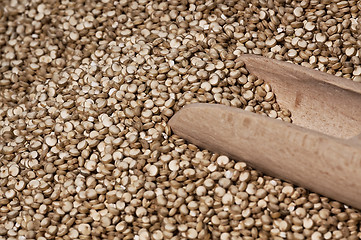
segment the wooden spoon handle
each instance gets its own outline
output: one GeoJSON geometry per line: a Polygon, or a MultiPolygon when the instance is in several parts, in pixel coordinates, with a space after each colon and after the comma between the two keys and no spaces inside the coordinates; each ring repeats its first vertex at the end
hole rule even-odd
{"type": "Polygon", "coordinates": [[[359,135],[358,135],[350,139],[349,140],[354,143],[360,145],[361,148],[361,134],[359,135]]]}
{"type": "Polygon", "coordinates": [[[360,145],[354,144],[348,140],[344,140],[291,124],[239,109],[222,105],[206,104],[192,104],[183,108],[173,116],[169,123],[173,131],[181,137],[200,147],[229,156],[237,160],[245,161],[255,168],[265,173],[291,182],[316,192],[345,203],[357,208],[361,208],[361,150],[360,145]]]}

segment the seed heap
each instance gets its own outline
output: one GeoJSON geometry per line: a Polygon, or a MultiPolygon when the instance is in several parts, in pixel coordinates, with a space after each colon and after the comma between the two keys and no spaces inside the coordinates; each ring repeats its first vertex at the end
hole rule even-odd
{"type": "Polygon", "coordinates": [[[172,134],[167,122],[183,105],[198,102],[217,103],[236,107],[291,122],[291,112],[279,107],[270,85],[248,73],[243,63],[234,60],[243,53],[251,53],[291,62],[361,82],[360,1],[304,0],[300,1],[282,0],[151,1],[25,0],[2,0],[0,11],[0,239],[198,239],[355,239],[361,238],[360,212],[337,202],[257,172],[243,163],[200,149],[172,134]]]}

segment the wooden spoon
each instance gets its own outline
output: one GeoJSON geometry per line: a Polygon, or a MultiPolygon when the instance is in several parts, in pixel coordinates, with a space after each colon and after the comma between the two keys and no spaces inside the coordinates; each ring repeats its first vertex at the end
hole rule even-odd
{"type": "Polygon", "coordinates": [[[291,110],[294,124],[288,123],[236,108],[213,104],[192,104],[185,107],[175,114],[169,123],[173,131],[181,137],[199,146],[231,157],[246,162],[255,168],[267,174],[283,179],[354,207],[361,209],[361,85],[348,80],[288,63],[244,54],[238,61],[244,61],[248,70],[271,84],[280,105],[291,110]]]}

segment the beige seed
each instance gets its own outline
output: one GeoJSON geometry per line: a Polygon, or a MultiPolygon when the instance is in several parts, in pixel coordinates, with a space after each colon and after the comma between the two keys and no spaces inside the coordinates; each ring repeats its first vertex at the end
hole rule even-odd
{"type": "Polygon", "coordinates": [[[275,46],[276,46],[277,42],[276,39],[272,38],[273,39],[267,39],[265,43],[267,47],[271,48],[275,46]]]}
{"type": "Polygon", "coordinates": [[[301,17],[303,14],[303,8],[299,7],[296,7],[293,12],[296,17],[301,17]]]}
{"type": "Polygon", "coordinates": [[[188,239],[196,239],[198,235],[197,231],[195,229],[191,228],[187,230],[187,235],[188,239]]]}
{"type": "Polygon", "coordinates": [[[321,233],[316,231],[317,232],[312,233],[311,238],[311,240],[322,240],[323,238],[322,239],[322,234],[321,233]]]}
{"type": "Polygon", "coordinates": [[[181,44],[179,40],[175,39],[172,39],[170,42],[170,46],[171,48],[175,48],[175,49],[180,47],[181,44]]]}
{"type": "Polygon", "coordinates": [[[13,164],[9,167],[8,171],[11,176],[15,177],[19,174],[20,170],[19,166],[17,164],[13,164]]]}
{"type": "Polygon", "coordinates": [[[152,191],[147,191],[144,193],[144,197],[147,199],[154,199],[155,197],[155,193],[152,191]]]}
{"type": "Polygon", "coordinates": [[[135,66],[129,65],[131,66],[127,66],[126,70],[128,74],[134,74],[136,72],[137,68],[135,66]]]}
{"type": "Polygon", "coordinates": [[[8,199],[13,199],[16,195],[16,194],[15,190],[11,189],[5,192],[5,197],[8,199]]]}
{"type": "Polygon", "coordinates": [[[97,167],[97,162],[92,160],[87,160],[85,163],[84,167],[88,170],[90,171],[94,171],[97,167]]]}
{"type": "Polygon", "coordinates": [[[159,230],[157,230],[153,232],[152,235],[153,239],[155,240],[159,240],[163,239],[163,233],[159,230]]]}
{"type": "Polygon", "coordinates": [[[15,189],[18,191],[22,191],[25,187],[26,185],[24,181],[18,181],[15,185],[15,189]]]}
{"type": "Polygon", "coordinates": [[[312,22],[307,22],[304,26],[304,28],[308,31],[312,32],[316,27],[316,25],[312,22]]]}
{"type": "Polygon", "coordinates": [[[297,46],[302,49],[305,49],[307,46],[307,42],[304,40],[302,39],[297,42],[297,46]]]}
{"type": "Polygon", "coordinates": [[[63,204],[63,207],[62,208],[64,212],[70,212],[73,208],[73,204],[71,202],[67,201],[66,200],[63,204]]]}
{"type": "Polygon", "coordinates": [[[175,99],[173,98],[171,98],[167,100],[164,104],[165,107],[168,108],[172,108],[173,107],[175,103],[175,99]]]}
{"type": "Polygon", "coordinates": [[[297,56],[298,52],[294,49],[290,49],[288,52],[288,56],[291,58],[295,58],[297,56]]]}
{"type": "Polygon", "coordinates": [[[58,227],[56,226],[49,226],[47,230],[48,233],[53,236],[58,232],[58,227]]]}
{"type": "Polygon", "coordinates": [[[106,115],[103,115],[102,119],[102,123],[105,127],[109,127],[113,125],[112,119],[106,115]]]}
{"type": "Polygon", "coordinates": [[[52,136],[50,135],[45,137],[45,142],[48,146],[52,147],[56,145],[57,144],[57,140],[55,136],[52,136]]]}
{"type": "Polygon", "coordinates": [[[69,35],[70,39],[74,41],[77,41],[79,38],[79,34],[76,32],[71,32],[69,35]]]}
{"type": "Polygon", "coordinates": [[[123,69],[122,68],[118,63],[113,63],[111,67],[111,69],[115,72],[119,72],[123,69]]]}
{"type": "Polygon", "coordinates": [[[245,171],[241,173],[239,177],[239,181],[246,182],[248,182],[250,180],[251,176],[249,172],[247,171],[245,171]]]}
{"type": "Polygon", "coordinates": [[[143,207],[139,207],[138,209],[137,207],[136,214],[138,217],[142,217],[147,215],[147,210],[143,207]]]}
{"type": "Polygon", "coordinates": [[[32,189],[37,189],[38,188],[40,184],[38,180],[34,179],[35,180],[31,180],[28,184],[27,186],[32,189]]]}
{"type": "Polygon", "coordinates": [[[269,117],[272,118],[276,119],[278,117],[278,113],[274,110],[271,110],[268,114],[269,117]]]}
{"type": "Polygon", "coordinates": [[[255,222],[253,218],[247,218],[244,220],[244,224],[247,229],[248,227],[248,229],[253,227],[255,222]]]}
{"type": "Polygon", "coordinates": [[[6,166],[2,166],[0,169],[0,178],[7,178],[9,174],[9,170],[6,166]]]}
{"type": "Polygon", "coordinates": [[[280,221],[279,225],[279,229],[284,232],[289,230],[290,229],[290,225],[287,221],[281,220],[283,221],[280,221]]]}
{"type": "Polygon", "coordinates": [[[314,223],[313,224],[313,220],[309,218],[305,218],[304,220],[303,218],[303,226],[307,229],[308,229],[312,228],[314,223]]]}
{"type": "Polygon", "coordinates": [[[226,166],[229,162],[229,158],[227,156],[221,155],[223,156],[219,156],[217,159],[217,164],[222,167],[226,166]]]}
{"type": "MultiPolygon", "coordinates": [[[[299,218],[304,218],[306,215],[307,214],[305,209],[300,207],[295,210],[297,216],[301,217],[299,218]]],[[[306,222],[309,223],[309,221],[306,222]]]]}
{"type": "Polygon", "coordinates": [[[233,204],[234,198],[233,200],[233,195],[230,193],[225,193],[227,194],[223,195],[222,200],[222,204],[226,205],[230,205],[233,204]]]}
{"type": "Polygon", "coordinates": [[[212,87],[210,83],[208,82],[204,82],[201,84],[201,88],[208,92],[210,91],[212,87]]]}
{"type": "Polygon", "coordinates": [[[274,93],[272,92],[267,92],[266,97],[265,95],[264,100],[270,102],[268,101],[272,101],[274,97],[274,93]]]}
{"type": "Polygon", "coordinates": [[[168,164],[170,170],[174,172],[179,170],[179,164],[177,160],[173,160],[169,162],[169,166],[168,164]]]}
{"type": "Polygon", "coordinates": [[[327,240],[332,238],[332,233],[330,232],[328,232],[323,235],[324,239],[326,239],[327,240]]]}
{"type": "Polygon", "coordinates": [[[255,43],[251,41],[247,41],[245,44],[245,45],[247,48],[248,49],[252,49],[256,47],[255,43]]]}
{"type": "Polygon", "coordinates": [[[89,224],[81,223],[78,227],[78,232],[79,230],[80,234],[88,236],[88,234],[89,236],[91,232],[91,228],[89,224]]]}
{"type": "Polygon", "coordinates": [[[294,188],[292,186],[288,185],[289,186],[286,186],[282,189],[282,193],[284,193],[288,196],[291,196],[293,194],[294,190],[294,188]]]}
{"type": "Polygon", "coordinates": [[[87,189],[86,191],[86,195],[88,199],[96,199],[97,197],[97,193],[95,189],[87,189]]]}
{"type": "Polygon", "coordinates": [[[204,184],[204,186],[208,189],[212,188],[213,187],[215,183],[214,184],[214,180],[210,179],[206,179],[203,184],[204,184]]]}
{"type": "Polygon", "coordinates": [[[356,49],[353,47],[349,47],[351,48],[347,48],[345,52],[345,54],[349,57],[351,57],[355,55],[356,53],[356,49]]]}
{"type": "Polygon", "coordinates": [[[246,90],[248,91],[244,92],[242,96],[248,101],[254,98],[254,93],[250,90],[246,90]]]}
{"type": "Polygon", "coordinates": [[[152,165],[148,167],[148,171],[149,175],[150,176],[154,177],[155,176],[158,174],[158,168],[154,165],[152,165]]]}
{"type": "Polygon", "coordinates": [[[315,38],[317,42],[321,42],[321,43],[325,42],[327,38],[326,37],[325,35],[321,33],[317,33],[315,36],[315,38]]]}
{"type": "Polygon", "coordinates": [[[247,185],[246,192],[251,195],[254,195],[256,192],[256,188],[254,184],[251,183],[247,185]]]}
{"type": "Polygon", "coordinates": [[[78,238],[79,234],[79,233],[76,229],[72,228],[69,230],[68,236],[73,239],[78,238]]]}
{"type": "Polygon", "coordinates": [[[353,75],[357,76],[355,78],[360,76],[361,74],[361,66],[356,66],[353,72],[353,75]]]}
{"type": "Polygon", "coordinates": [[[206,187],[202,186],[200,186],[196,188],[196,194],[199,196],[205,196],[207,192],[206,187]]]}

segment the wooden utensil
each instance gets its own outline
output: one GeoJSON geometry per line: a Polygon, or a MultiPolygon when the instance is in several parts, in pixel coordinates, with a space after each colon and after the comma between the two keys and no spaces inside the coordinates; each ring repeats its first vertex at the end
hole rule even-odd
{"type": "Polygon", "coordinates": [[[169,123],[174,133],[196,145],[231,157],[245,162],[264,173],[283,179],[354,207],[361,209],[361,84],[293,64],[251,55],[244,55],[237,60],[244,61],[248,70],[252,73],[270,83],[281,107],[291,110],[293,124],[266,117],[236,108],[213,104],[192,104],[185,107],[175,114],[169,123]]]}

